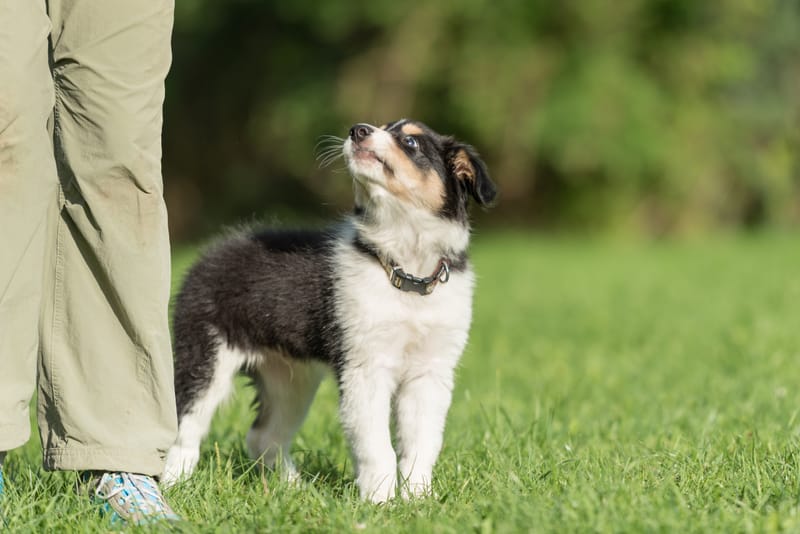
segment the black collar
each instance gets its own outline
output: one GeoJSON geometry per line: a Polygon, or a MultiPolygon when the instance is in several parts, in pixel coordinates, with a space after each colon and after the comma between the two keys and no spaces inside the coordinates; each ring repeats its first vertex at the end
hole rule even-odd
{"type": "Polygon", "coordinates": [[[462,271],[466,268],[467,260],[466,253],[462,252],[453,259],[445,257],[440,258],[439,262],[434,272],[428,277],[419,277],[406,273],[396,262],[380,253],[376,247],[360,238],[356,238],[353,243],[356,249],[361,252],[377,259],[388,275],[390,283],[399,290],[407,292],[415,292],[423,296],[431,294],[439,283],[445,284],[449,281],[451,271],[462,271]]]}

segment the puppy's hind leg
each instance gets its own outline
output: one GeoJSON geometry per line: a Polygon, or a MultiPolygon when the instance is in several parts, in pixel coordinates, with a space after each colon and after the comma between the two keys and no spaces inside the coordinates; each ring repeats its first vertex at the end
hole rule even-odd
{"type": "Polygon", "coordinates": [[[180,351],[176,350],[175,378],[178,413],[178,434],[175,442],[167,453],[166,465],[160,481],[167,487],[192,474],[198,462],[200,443],[208,432],[213,416],[217,408],[232,392],[234,375],[249,361],[245,354],[217,341],[213,346],[211,354],[200,361],[192,358],[182,358],[180,351]]]}
{"type": "Polygon", "coordinates": [[[274,353],[269,355],[257,369],[252,372],[258,392],[259,412],[247,436],[247,444],[250,454],[254,459],[263,461],[269,467],[278,467],[283,477],[288,480],[295,481],[299,479],[299,474],[290,456],[290,448],[294,436],[302,424],[325,372],[325,367],[318,363],[296,360],[274,353]]]}

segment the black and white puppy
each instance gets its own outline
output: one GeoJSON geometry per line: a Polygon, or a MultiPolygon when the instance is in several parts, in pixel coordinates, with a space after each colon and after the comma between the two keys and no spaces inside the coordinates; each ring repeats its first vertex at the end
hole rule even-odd
{"type": "Polygon", "coordinates": [[[341,421],[352,448],[361,497],[380,503],[393,497],[399,484],[402,496],[425,494],[430,489],[432,470],[440,450],[446,415],[451,401],[454,369],[466,344],[471,320],[473,273],[466,254],[469,238],[468,204],[471,197],[484,207],[495,199],[496,189],[474,148],[435,132],[419,122],[402,120],[379,127],[357,123],[340,146],[354,181],[355,212],[342,223],[325,231],[243,231],[214,245],[189,272],[177,299],[174,318],[175,382],[179,423],[178,437],[168,454],[162,481],[168,485],[191,473],[198,462],[200,442],[207,432],[214,412],[231,391],[234,376],[242,370],[254,378],[260,407],[246,442],[251,455],[271,465],[278,461],[289,479],[299,476],[287,452],[327,369],[332,370],[339,387],[341,421]],[[394,403],[399,461],[390,435],[390,417],[394,403]]]}

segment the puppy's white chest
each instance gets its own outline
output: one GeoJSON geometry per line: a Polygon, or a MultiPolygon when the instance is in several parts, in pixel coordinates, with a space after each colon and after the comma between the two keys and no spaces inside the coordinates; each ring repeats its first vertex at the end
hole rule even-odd
{"type": "Polygon", "coordinates": [[[465,343],[471,319],[471,307],[473,276],[470,270],[452,274],[447,284],[439,284],[429,296],[402,291],[391,285],[386,274],[374,260],[360,256],[351,256],[342,266],[342,284],[337,298],[340,318],[352,357],[368,359],[370,363],[383,366],[404,368],[420,360],[435,360],[443,354],[453,355],[459,351],[452,349],[465,343]]]}

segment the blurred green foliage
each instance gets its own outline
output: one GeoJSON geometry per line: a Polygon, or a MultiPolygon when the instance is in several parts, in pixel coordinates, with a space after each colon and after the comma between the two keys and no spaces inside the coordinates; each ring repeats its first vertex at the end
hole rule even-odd
{"type": "Polygon", "coordinates": [[[322,134],[345,135],[351,124],[363,121],[378,124],[401,117],[412,117],[476,145],[501,189],[500,203],[486,221],[555,228],[604,230],[659,235],[766,225],[797,226],[800,222],[800,2],[793,0],[614,0],[407,2],[364,0],[344,2],[241,0],[183,0],[177,3],[173,64],[166,102],[164,172],[174,234],[178,239],[197,236],[226,223],[253,216],[282,219],[327,217],[350,207],[351,185],[346,172],[317,168],[313,149],[322,134]]]}

